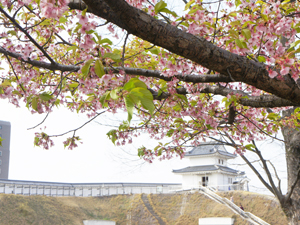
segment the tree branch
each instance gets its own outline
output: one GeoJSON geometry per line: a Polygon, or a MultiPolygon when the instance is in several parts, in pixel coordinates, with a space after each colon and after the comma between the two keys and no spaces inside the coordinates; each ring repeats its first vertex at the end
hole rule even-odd
{"type": "MultiPolygon", "coordinates": [[[[199,92],[204,93],[209,93],[223,96],[227,96],[228,94],[241,96],[239,103],[245,106],[249,106],[257,108],[263,107],[272,108],[276,107],[295,106],[299,106],[300,104],[296,104],[290,101],[271,95],[252,96],[242,91],[234,90],[220,86],[208,85],[199,92]]],[[[0,53],[17,59],[36,67],[52,70],[53,71],[58,70],[64,72],[69,71],[73,72],[77,72],[80,68],[80,66],[72,65],[63,65],[58,63],[52,64],[47,62],[29,59],[25,60],[21,54],[15,53],[8,51],[2,47],[0,47],[0,53]]],[[[184,75],[182,74],[178,74],[173,76],[181,81],[195,83],[207,83],[226,82],[230,82],[232,79],[221,74],[208,74],[200,75],[188,74],[184,75]]],[[[162,79],[166,81],[171,81],[172,77],[163,76],[161,72],[156,70],[151,70],[136,68],[108,67],[103,68],[107,74],[110,70],[114,73],[119,73],[120,70],[124,70],[126,74],[130,75],[134,75],[157,78],[162,79]]],[[[170,96],[168,93],[163,93],[159,96],[157,92],[152,91],[153,96],[154,94],[154,99],[159,100],[166,98],[170,96]]],[[[176,91],[180,94],[188,94],[184,88],[181,88],[176,91]]]]}
{"type": "Polygon", "coordinates": [[[255,141],[252,141],[252,142],[255,147],[255,153],[257,154],[261,161],[263,165],[263,168],[267,175],[269,181],[273,190],[273,193],[281,203],[281,200],[282,202],[283,196],[282,194],[275,185],[271,174],[268,168],[266,161],[263,157],[261,153],[257,147],[255,141]]]}
{"type": "Polygon", "coordinates": [[[211,70],[213,70],[221,74],[226,74],[229,67],[231,75],[234,80],[244,82],[257,88],[273,94],[290,101],[297,105],[300,105],[300,90],[294,80],[288,76],[284,76],[284,82],[275,78],[270,78],[267,70],[264,64],[251,60],[246,57],[235,54],[216,46],[208,41],[204,38],[193,35],[164,22],[156,19],[139,9],[133,7],[123,0],[83,0],[92,11],[92,13],[105,19],[115,24],[121,28],[136,36],[148,41],[153,44],[160,46],[174,53],[191,60],[211,70]]]}
{"type": "Polygon", "coordinates": [[[264,185],[271,193],[275,194],[273,189],[264,179],[252,164],[248,160],[244,155],[240,155],[241,157],[252,170],[256,175],[259,179],[264,185]]]}
{"type": "Polygon", "coordinates": [[[290,190],[286,195],[285,197],[285,201],[288,202],[290,199],[293,193],[294,189],[299,181],[300,177],[300,166],[297,172],[297,175],[295,180],[292,184],[290,190]]]}
{"type": "Polygon", "coordinates": [[[277,171],[273,163],[269,160],[267,160],[268,164],[269,162],[272,167],[275,173],[275,175],[278,181],[278,189],[281,194],[282,194],[281,187],[281,180],[278,175],[277,171]]]}

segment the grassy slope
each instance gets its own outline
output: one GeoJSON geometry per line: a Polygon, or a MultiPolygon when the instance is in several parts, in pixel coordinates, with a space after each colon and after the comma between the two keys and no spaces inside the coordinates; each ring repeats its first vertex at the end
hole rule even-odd
{"type": "MultiPolygon", "coordinates": [[[[0,224],[47,224],[52,225],[65,224],[82,224],[82,220],[87,219],[97,219],[112,220],[116,221],[118,225],[125,224],[131,219],[131,224],[158,224],[142,203],[140,195],[131,195],[104,197],[87,197],[83,198],[79,197],[57,197],[8,195],[0,194],[0,224]]],[[[235,224],[247,224],[247,222],[242,220],[229,209],[221,205],[198,193],[190,194],[148,195],[154,209],[160,216],[170,224],[183,225],[187,224],[196,225],[199,217],[230,217],[234,216],[237,220],[235,224]]],[[[272,200],[261,195],[247,192],[223,192],[222,195],[228,198],[233,194],[235,203],[242,203],[246,211],[249,211],[265,220],[273,225],[280,224],[280,225],[287,224],[287,221],[276,201],[272,200]]]]}

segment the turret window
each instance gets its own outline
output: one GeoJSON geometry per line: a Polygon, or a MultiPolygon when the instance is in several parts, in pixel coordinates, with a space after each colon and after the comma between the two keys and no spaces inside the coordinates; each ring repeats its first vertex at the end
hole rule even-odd
{"type": "Polygon", "coordinates": [[[224,164],[224,160],[222,159],[218,159],[219,164],[222,165],[224,164]]]}

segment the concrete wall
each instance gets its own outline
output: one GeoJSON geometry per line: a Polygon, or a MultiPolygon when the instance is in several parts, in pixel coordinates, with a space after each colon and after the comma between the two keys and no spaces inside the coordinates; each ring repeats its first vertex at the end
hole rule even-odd
{"type": "Polygon", "coordinates": [[[9,167],[10,149],[10,140],[11,126],[10,122],[2,121],[0,119],[0,137],[5,140],[2,141],[2,146],[0,146],[0,179],[8,179],[9,171],[9,167]]]}

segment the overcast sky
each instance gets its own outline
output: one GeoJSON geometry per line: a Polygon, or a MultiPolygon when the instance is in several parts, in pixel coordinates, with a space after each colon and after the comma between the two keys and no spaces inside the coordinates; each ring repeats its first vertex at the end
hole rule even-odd
{"type": "MultiPolygon", "coordinates": [[[[33,146],[34,132],[40,129],[28,130],[28,128],[35,126],[43,120],[45,115],[31,114],[26,107],[17,108],[1,98],[0,103],[0,120],[11,122],[11,135],[10,166],[9,179],[22,180],[47,181],[60,182],[72,182],[76,183],[85,182],[163,182],[167,183],[172,182],[181,183],[181,176],[172,173],[172,169],[177,169],[189,166],[188,160],[181,160],[177,158],[170,160],[161,161],[157,160],[151,164],[145,162],[138,157],[136,149],[146,143],[155,145],[155,140],[149,139],[145,136],[135,140],[132,145],[121,147],[114,146],[105,134],[114,127],[102,126],[95,122],[90,123],[76,133],[82,138],[83,143],[77,148],[73,150],[64,149],[62,142],[65,138],[56,138],[54,147],[48,150],[33,146]]],[[[47,126],[46,131],[49,134],[60,134],[80,126],[88,120],[84,115],[70,112],[63,108],[59,108],[49,115],[45,123],[39,127],[43,128],[47,126]]],[[[265,142],[260,144],[263,150],[263,154],[276,165],[283,180],[283,190],[286,190],[285,186],[286,182],[286,173],[284,153],[281,144],[265,142]]],[[[247,166],[243,165],[243,161],[239,158],[229,161],[229,167],[240,170],[245,171],[251,180],[250,185],[250,191],[266,193],[266,189],[262,186],[256,177],[247,166]]],[[[119,114],[114,116],[101,116],[96,120],[103,124],[112,124],[127,115],[119,114]]],[[[247,153],[250,160],[254,159],[251,153],[247,153]]],[[[260,169],[259,163],[254,164],[260,169]]],[[[230,153],[233,150],[227,148],[230,153]]]]}

